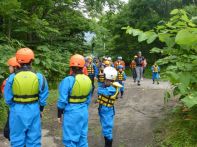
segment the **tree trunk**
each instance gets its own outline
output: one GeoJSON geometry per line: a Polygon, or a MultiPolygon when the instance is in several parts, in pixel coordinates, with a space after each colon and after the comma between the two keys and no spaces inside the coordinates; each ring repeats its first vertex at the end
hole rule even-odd
{"type": "Polygon", "coordinates": [[[8,22],[7,35],[10,40],[11,37],[11,20],[12,19],[8,18],[8,22]]]}

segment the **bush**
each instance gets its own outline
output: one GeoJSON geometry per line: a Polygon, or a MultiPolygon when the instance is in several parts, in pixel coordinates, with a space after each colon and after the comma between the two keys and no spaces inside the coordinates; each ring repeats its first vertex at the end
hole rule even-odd
{"type": "Polygon", "coordinates": [[[5,124],[7,116],[7,111],[8,109],[5,103],[3,98],[0,98],[0,130],[2,130],[5,124]]]}

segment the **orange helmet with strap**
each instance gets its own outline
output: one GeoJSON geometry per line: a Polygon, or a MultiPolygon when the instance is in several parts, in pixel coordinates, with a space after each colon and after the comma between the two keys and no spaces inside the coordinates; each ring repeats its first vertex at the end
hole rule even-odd
{"type": "Polygon", "coordinates": [[[16,59],[18,63],[30,63],[30,61],[34,59],[34,53],[31,49],[27,48],[23,48],[19,49],[16,53],[16,59]]]}
{"type": "Polygon", "coordinates": [[[9,59],[7,63],[8,63],[9,66],[18,67],[20,67],[20,64],[17,62],[16,57],[13,57],[9,59]]]}
{"type": "Polygon", "coordinates": [[[79,67],[83,68],[85,64],[85,60],[83,56],[78,54],[73,55],[70,59],[70,67],[79,67]]]}

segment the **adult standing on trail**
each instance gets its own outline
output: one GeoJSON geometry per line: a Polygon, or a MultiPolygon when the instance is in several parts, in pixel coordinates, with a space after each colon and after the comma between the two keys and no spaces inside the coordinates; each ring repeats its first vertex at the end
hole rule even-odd
{"type": "Polygon", "coordinates": [[[124,67],[125,70],[125,63],[122,58],[121,56],[118,56],[116,61],[114,63],[114,67],[117,69],[118,66],[121,65],[124,67]]]}
{"type": "Polygon", "coordinates": [[[83,56],[76,54],[71,57],[70,62],[70,68],[72,69],[73,73],[73,74],[67,77],[62,80],[59,86],[59,97],[57,102],[58,114],[58,122],[61,123],[62,121],[62,114],[64,115],[63,118],[63,122],[62,126],[63,132],[63,144],[67,147],[88,147],[87,135],[88,131],[88,107],[90,103],[92,86],[90,78],[82,73],[82,70],[85,64],[85,61],[83,56]]]}
{"type": "MultiPolygon", "coordinates": [[[[9,70],[10,74],[15,73],[20,66],[20,64],[16,61],[16,57],[13,57],[9,59],[7,63],[8,63],[9,67],[9,70]]],[[[9,140],[10,140],[10,136],[9,121],[9,109],[8,111],[8,115],[6,123],[4,129],[4,137],[8,139],[9,140]]],[[[1,91],[3,95],[4,93],[4,89],[6,82],[7,79],[6,78],[3,82],[3,84],[1,86],[1,91]]]]}
{"type": "Polygon", "coordinates": [[[137,79],[137,85],[140,86],[140,82],[143,75],[143,69],[144,57],[142,57],[142,54],[140,50],[137,55],[137,58],[135,59],[136,65],[136,72],[137,76],[136,81],[137,79]]]}
{"type": "Polygon", "coordinates": [[[10,141],[12,147],[41,147],[41,114],[46,104],[46,100],[48,96],[48,87],[46,79],[44,78],[42,74],[33,72],[31,65],[34,59],[34,54],[32,50],[28,48],[20,48],[16,53],[16,57],[17,61],[21,66],[17,71],[9,76],[6,82],[4,91],[4,95],[6,102],[9,106],[10,110],[10,117],[9,121],[10,129],[10,141]]]}
{"type": "Polygon", "coordinates": [[[104,70],[105,77],[105,81],[103,86],[102,87],[98,87],[98,97],[97,101],[99,104],[98,112],[100,117],[100,122],[102,127],[102,131],[105,141],[105,147],[112,147],[113,137],[112,133],[114,124],[114,119],[115,111],[114,104],[116,99],[119,92],[119,87],[123,87],[118,83],[112,83],[116,80],[117,74],[117,72],[115,68],[111,67],[106,67],[104,70]]]}
{"type": "Polygon", "coordinates": [[[87,57],[87,61],[86,65],[88,73],[88,77],[91,79],[92,83],[93,90],[92,88],[92,93],[94,93],[95,86],[94,85],[94,81],[96,78],[98,74],[98,70],[96,66],[93,62],[93,60],[91,56],[89,56],[87,57]]]}

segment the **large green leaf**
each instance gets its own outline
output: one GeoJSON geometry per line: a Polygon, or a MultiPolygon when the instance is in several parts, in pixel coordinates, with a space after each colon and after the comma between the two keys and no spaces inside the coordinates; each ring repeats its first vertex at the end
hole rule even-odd
{"type": "Polygon", "coordinates": [[[139,35],[143,33],[141,30],[137,29],[133,29],[132,33],[133,31],[133,36],[135,36],[139,35]]]}
{"type": "Polygon", "coordinates": [[[139,34],[138,38],[138,42],[141,42],[146,40],[147,38],[147,37],[146,33],[142,33],[140,34],[139,34]]]}
{"type": "Polygon", "coordinates": [[[168,47],[173,47],[175,44],[174,37],[171,37],[172,35],[168,33],[160,33],[159,35],[158,33],[159,39],[161,42],[165,42],[168,47]]]}
{"type": "Polygon", "coordinates": [[[162,49],[155,47],[151,49],[150,52],[151,53],[162,53],[164,51],[162,49]]]}
{"type": "Polygon", "coordinates": [[[149,31],[147,32],[145,32],[145,33],[147,37],[147,43],[149,44],[153,42],[157,37],[157,34],[155,32],[149,31]]]}
{"type": "Polygon", "coordinates": [[[186,97],[181,100],[186,106],[190,108],[196,105],[197,105],[197,94],[195,93],[192,95],[190,95],[186,97]]]}
{"type": "Polygon", "coordinates": [[[186,29],[180,30],[176,36],[175,41],[177,44],[184,45],[188,45],[193,46],[191,45],[197,44],[197,28],[190,28],[186,29]]]}
{"type": "Polygon", "coordinates": [[[133,30],[133,28],[132,28],[128,26],[127,28],[126,26],[126,33],[128,34],[132,34],[133,30]]]}
{"type": "Polygon", "coordinates": [[[179,11],[178,9],[175,9],[171,11],[170,14],[173,15],[177,14],[179,11]]]}

